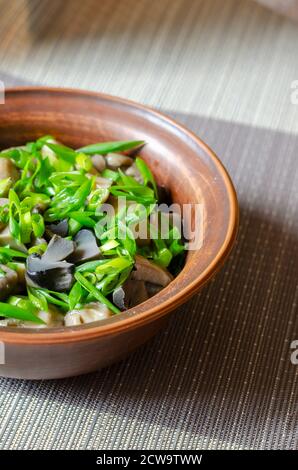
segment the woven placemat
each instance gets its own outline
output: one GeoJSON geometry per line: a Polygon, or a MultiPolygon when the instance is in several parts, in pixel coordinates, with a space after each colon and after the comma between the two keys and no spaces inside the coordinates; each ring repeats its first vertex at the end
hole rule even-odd
{"type": "Polygon", "coordinates": [[[32,83],[82,87],[120,95],[162,108],[198,133],[218,154],[228,168],[238,191],[241,214],[238,242],[228,262],[212,283],[171,317],[168,328],[126,360],[105,370],[82,377],[50,382],[35,382],[0,379],[0,448],[27,449],[246,449],[297,449],[297,367],[290,362],[290,343],[298,337],[297,311],[298,293],[298,220],[297,216],[298,194],[297,139],[298,107],[290,104],[291,82],[297,78],[298,57],[296,51],[298,26],[248,0],[100,0],[52,0],[48,2],[36,0],[0,0],[0,79],[8,86],[32,83]]]}
{"type": "Polygon", "coordinates": [[[0,379],[0,448],[33,449],[211,449],[281,448],[294,449],[297,445],[297,367],[290,362],[290,342],[298,338],[297,318],[298,280],[297,252],[298,248],[298,227],[297,210],[298,198],[297,139],[292,135],[193,116],[171,113],[175,117],[199,134],[217,151],[233,177],[238,192],[241,211],[241,221],[238,242],[229,260],[219,275],[199,294],[172,316],[168,328],[125,361],[97,373],[65,380],[37,382],[0,379]]]}

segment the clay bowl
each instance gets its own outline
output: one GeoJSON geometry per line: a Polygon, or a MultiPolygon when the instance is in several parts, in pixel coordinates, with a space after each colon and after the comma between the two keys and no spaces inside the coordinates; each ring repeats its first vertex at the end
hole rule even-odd
{"type": "Polygon", "coordinates": [[[45,134],[51,134],[67,145],[78,147],[94,142],[103,141],[144,139],[147,143],[141,154],[151,167],[158,182],[170,188],[174,202],[181,204],[203,204],[204,232],[202,248],[188,252],[185,267],[177,278],[166,288],[146,302],[109,320],[76,327],[44,330],[0,328],[0,344],[5,351],[5,364],[0,365],[0,375],[14,378],[45,379],[72,376],[96,370],[121,359],[150,338],[165,324],[171,312],[197,292],[220,268],[230,252],[236,236],[238,217],[238,207],[235,191],[226,170],[212,151],[199,138],[177,123],[165,116],[144,106],[118,98],[100,94],[73,90],[42,88],[21,88],[7,90],[5,104],[0,106],[0,148],[21,144],[45,134]]]}

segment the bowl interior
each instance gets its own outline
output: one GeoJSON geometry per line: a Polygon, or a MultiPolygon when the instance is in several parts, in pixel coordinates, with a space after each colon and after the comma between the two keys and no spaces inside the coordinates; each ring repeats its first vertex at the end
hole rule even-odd
{"type": "MultiPolygon", "coordinates": [[[[6,103],[0,107],[0,149],[33,140],[42,135],[51,134],[64,143],[75,148],[99,141],[126,140],[145,140],[147,144],[140,153],[152,170],[158,182],[170,188],[174,202],[180,204],[200,204],[202,208],[203,243],[201,248],[188,252],[185,267],[176,279],[165,289],[147,301],[132,309],[99,325],[127,319],[132,316],[152,314],[169,310],[177,306],[213,275],[229,251],[234,241],[237,222],[237,202],[232,184],[224,169],[210,149],[188,131],[163,115],[137,104],[105,95],[78,91],[36,88],[38,89],[19,89],[6,91],[6,103]]],[[[90,328],[95,326],[97,323],[76,328],[90,328]]],[[[190,224],[190,214],[185,216],[190,224]]]]}

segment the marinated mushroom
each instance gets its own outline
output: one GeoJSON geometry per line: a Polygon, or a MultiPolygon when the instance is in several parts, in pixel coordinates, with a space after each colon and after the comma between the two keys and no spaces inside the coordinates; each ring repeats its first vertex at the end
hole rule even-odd
{"type": "Polygon", "coordinates": [[[46,259],[34,254],[27,257],[26,270],[26,281],[29,286],[45,288],[53,291],[62,292],[70,290],[74,282],[74,265],[65,261],[51,261],[50,258],[46,259]]]}
{"type": "Polygon", "coordinates": [[[56,224],[50,224],[46,226],[45,235],[46,233],[47,238],[51,239],[54,235],[58,235],[62,237],[66,237],[68,233],[68,221],[69,220],[65,219],[56,224]]]}
{"type": "Polygon", "coordinates": [[[11,179],[13,183],[17,181],[19,177],[19,172],[15,165],[14,164],[11,159],[7,158],[0,158],[0,173],[1,179],[4,179],[11,178],[11,179]]]}
{"type": "Polygon", "coordinates": [[[0,300],[6,299],[14,290],[16,287],[18,283],[18,277],[17,272],[4,265],[0,264],[0,300]]]}
{"type": "Polygon", "coordinates": [[[47,249],[42,257],[44,261],[55,262],[64,260],[70,256],[75,250],[76,245],[73,241],[63,238],[55,234],[50,241],[48,245],[47,249]]]}
{"type": "Polygon", "coordinates": [[[144,281],[136,281],[128,280],[120,287],[116,289],[113,293],[113,303],[122,310],[128,309],[133,307],[149,299],[149,297],[144,281]]]}
{"type": "Polygon", "coordinates": [[[83,229],[78,232],[74,238],[75,245],[75,249],[71,256],[67,259],[73,263],[78,263],[101,258],[102,256],[97,243],[95,235],[91,231],[86,229],[83,229]]]}
{"type": "Polygon", "coordinates": [[[106,164],[105,160],[103,156],[99,154],[96,154],[91,157],[91,159],[92,163],[95,169],[100,173],[106,168],[106,164]]]}
{"type": "Polygon", "coordinates": [[[136,280],[142,281],[149,282],[165,287],[173,280],[173,276],[165,269],[162,268],[156,264],[143,257],[144,256],[137,255],[136,258],[134,269],[131,274],[131,279],[136,280]]]}
{"type": "Polygon", "coordinates": [[[112,169],[116,169],[121,167],[124,166],[124,167],[132,165],[134,161],[131,157],[122,154],[112,153],[108,153],[105,158],[106,158],[106,163],[108,167],[112,169]]]}
{"type": "Polygon", "coordinates": [[[101,320],[108,319],[112,314],[110,310],[109,310],[107,306],[99,302],[94,302],[84,306],[84,308],[77,310],[73,310],[69,312],[65,315],[64,320],[65,326],[74,326],[88,323],[101,320]]]}
{"type": "Polygon", "coordinates": [[[16,240],[12,235],[8,226],[6,226],[0,233],[0,246],[8,246],[13,249],[20,251],[26,254],[28,250],[24,244],[16,240]]]}

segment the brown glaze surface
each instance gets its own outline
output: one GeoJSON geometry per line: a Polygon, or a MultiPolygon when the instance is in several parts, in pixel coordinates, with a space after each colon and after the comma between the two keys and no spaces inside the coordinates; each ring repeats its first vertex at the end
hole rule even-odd
{"type": "Polygon", "coordinates": [[[6,344],[6,364],[0,366],[0,375],[23,378],[50,378],[70,376],[95,370],[121,358],[155,334],[165,321],[165,315],[183,303],[214,275],[229,254],[235,239],[238,222],[238,208],[236,195],[228,174],[213,152],[196,136],[164,115],[143,106],[122,99],[100,94],[72,90],[41,88],[21,88],[7,91],[5,105],[0,105],[0,148],[21,144],[45,134],[52,134],[59,140],[74,147],[79,147],[93,142],[117,140],[144,140],[148,143],[140,153],[150,166],[158,182],[170,188],[174,202],[181,204],[190,203],[202,203],[204,207],[204,240],[202,249],[188,253],[185,267],[170,285],[154,297],[134,308],[108,320],[78,327],[43,330],[0,328],[0,340],[6,344]]]}

